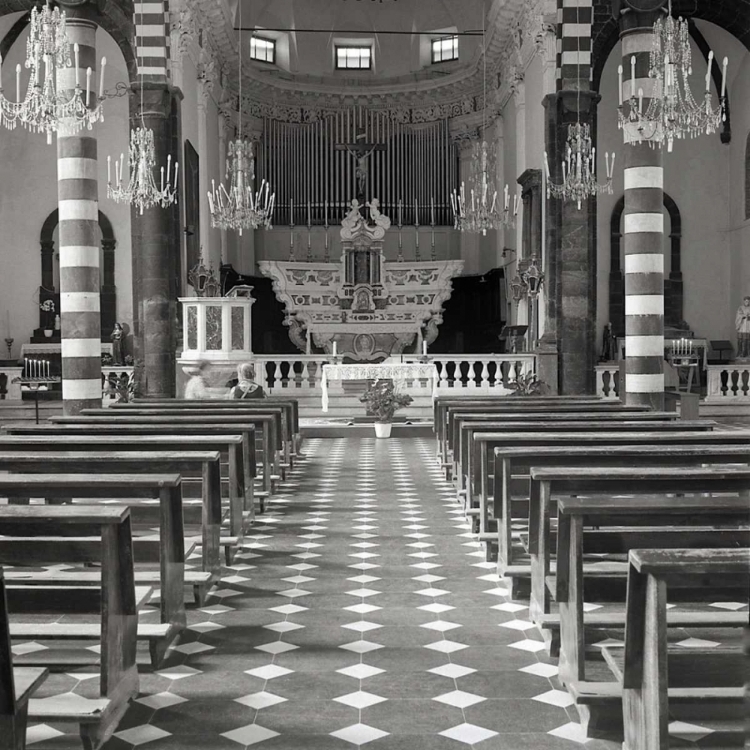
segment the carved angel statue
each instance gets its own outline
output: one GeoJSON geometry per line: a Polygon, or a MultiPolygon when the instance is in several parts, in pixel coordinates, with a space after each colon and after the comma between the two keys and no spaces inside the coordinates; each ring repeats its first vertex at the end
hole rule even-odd
{"type": "Polygon", "coordinates": [[[376,197],[365,205],[369,208],[370,220],[377,226],[383,228],[383,230],[388,230],[391,225],[391,220],[379,211],[379,201],[376,197]]]}
{"type": "Polygon", "coordinates": [[[342,226],[352,230],[356,227],[356,225],[362,221],[361,208],[358,200],[355,197],[351,202],[351,208],[350,210],[342,221],[342,226]]]}

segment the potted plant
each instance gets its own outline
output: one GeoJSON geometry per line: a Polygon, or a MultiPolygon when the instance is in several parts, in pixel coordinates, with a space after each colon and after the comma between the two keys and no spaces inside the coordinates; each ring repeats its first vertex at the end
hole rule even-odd
{"type": "Polygon", "coordinates": [[[44,334],[46,338],[51,338],[54,332],[54,330],[50,322],[50,316],[53,316],[55,312],[55,305],[53,299],[47,299],[39,304],[39,308],[45,313],[45,321],[44,334]]]}
{"type": "Polygon", "coordinates": [[[518,375],[515,380],[509,382],[507,387],[513,392],[512,395],[519,396],[536,396],[541,395],[547,386],[541,381],[537,379],[536,374],[532,372],[529,372],[524,375],[518,375]]]}
{"type": "Polygon", "coordinates": [[[375,432],[377,438],[386,438],[390,437],[393,417],[397,409],[405,407],[412,403],[412,399],[409,395],[398,393],[392,380],[374,380],[367,388],[360,401],[366,404],[368,412],[375,417],[375,432]]]}

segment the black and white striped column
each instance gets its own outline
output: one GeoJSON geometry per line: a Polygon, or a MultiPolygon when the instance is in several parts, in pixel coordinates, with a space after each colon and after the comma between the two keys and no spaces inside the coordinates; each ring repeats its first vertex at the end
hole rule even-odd
{"type": "MultiPolygon", "coordinates": [[[[624,167],[624,243],[626,360],[625,371],[626,403],[662,409],[664,402],[664,344],[663,163],[662,150],[646,141],[639,144],[625,144],[624,167]]],[[[649,54],[651,49],[653,14],[646,14],[622,32],[623,68],[630,74],[632,57],[636,59],[634,82],[627,73],[624,95],[627,102],[633,87],[637,98],[640,88],[643,92],[643,112],[647,110],[653,90],[653,79],[648,78],[649,54]]]]}
{"type": "MultiPolygon", "coordinates": [[[[72,135],[63,125],[58,133],[58,185],[61,321],[61,346],[64,414],[73,416],[85,408],[101,406],[101,340],[97,161],[97,142],[94,132],[86,129],[72,135]]],[[[79,44],[79,80],[85,89],[87,67],[96,70],[95,24],[81,19],[68,19],[67,30],[70,45],[79,44]]],[[[58,70],[58,88],[68,100],[75,86],[75,63],[71,67],[58,70]]],[[[98,103],[95,88],[96,76],[91,75],[89,100],[92,107],[98,103]]]]}

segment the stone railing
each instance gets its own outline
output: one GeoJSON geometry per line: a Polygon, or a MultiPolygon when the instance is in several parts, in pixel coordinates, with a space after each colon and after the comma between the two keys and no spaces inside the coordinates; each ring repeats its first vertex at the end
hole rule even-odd
{"type": "Polygon", "coordinates": [[[595,369],[596,375],[595,394],[600,397],[607,400],[615,400],[619,399],[619,363],[614,362],[596,364],[595,369]]]}
{"type": "Polygon", "coordinates": [[[116,388],[117,384],[126,388],[133,376],[133,366],[119,365],[102,365],[102,396],[105,407],[110,402],[116,400],[116,388]]]}
{"type": "Polygon", "coordinates": [[[750,363],[737,362],[718,365],[707,365],[707,392],[706,403],[746,402],[750,404],[750,363]]]}
{"type": "Polygon", "coordinates": [[[0,400],[7,400],[20,401],[22,397],[20,384],[11,382],[16,378],[20,377],[23,371],[23,367],[16,365],[0,365],[0,400]]]}
{"type": "MultiPolygon", "coordinates": [[[[456,391],[461,390],[478,393],[488,393],[497,392],[499,396],[510,392],[508,384],[518,376],[531,372],[536,372],[536,354],[474,355],[428,355],[426,359],[436,365],[439,374],[438,391],[456,391]]],[[[256,365],[256,378],[263,383],[268,393],[273,394],[298,390],[300,394],[321,392],[320,384],[323,365],[333,361],[330,357],[319,355],[276,356],[254,355],[252,359],[256,365]]],[[[406,387],[431,391],[432,383],[427,381],[406,382],[406,387]]],[[[392,359],[403,362],[418,361],[424,359],[413,355],[403,355],[392,359]]]]}

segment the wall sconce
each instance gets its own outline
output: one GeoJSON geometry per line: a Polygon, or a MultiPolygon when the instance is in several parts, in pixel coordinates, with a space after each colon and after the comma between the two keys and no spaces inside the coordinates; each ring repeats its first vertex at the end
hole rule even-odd
{"type": "Polygon", "coordinates": [[[532,300],[538,296],[541,285],[544,280],[544,274],[538,267],[536,263],[536,258],[532,257],[530,265],[523,274],[523,280],[527,289],[527,293],[532,300]]]}
{"type": "Polygon", "coordinates": [[[526,294],[526,285],[520,275],[517,273],[513,278],[510,284],[513,299],[517,305],[526,294]]]}

